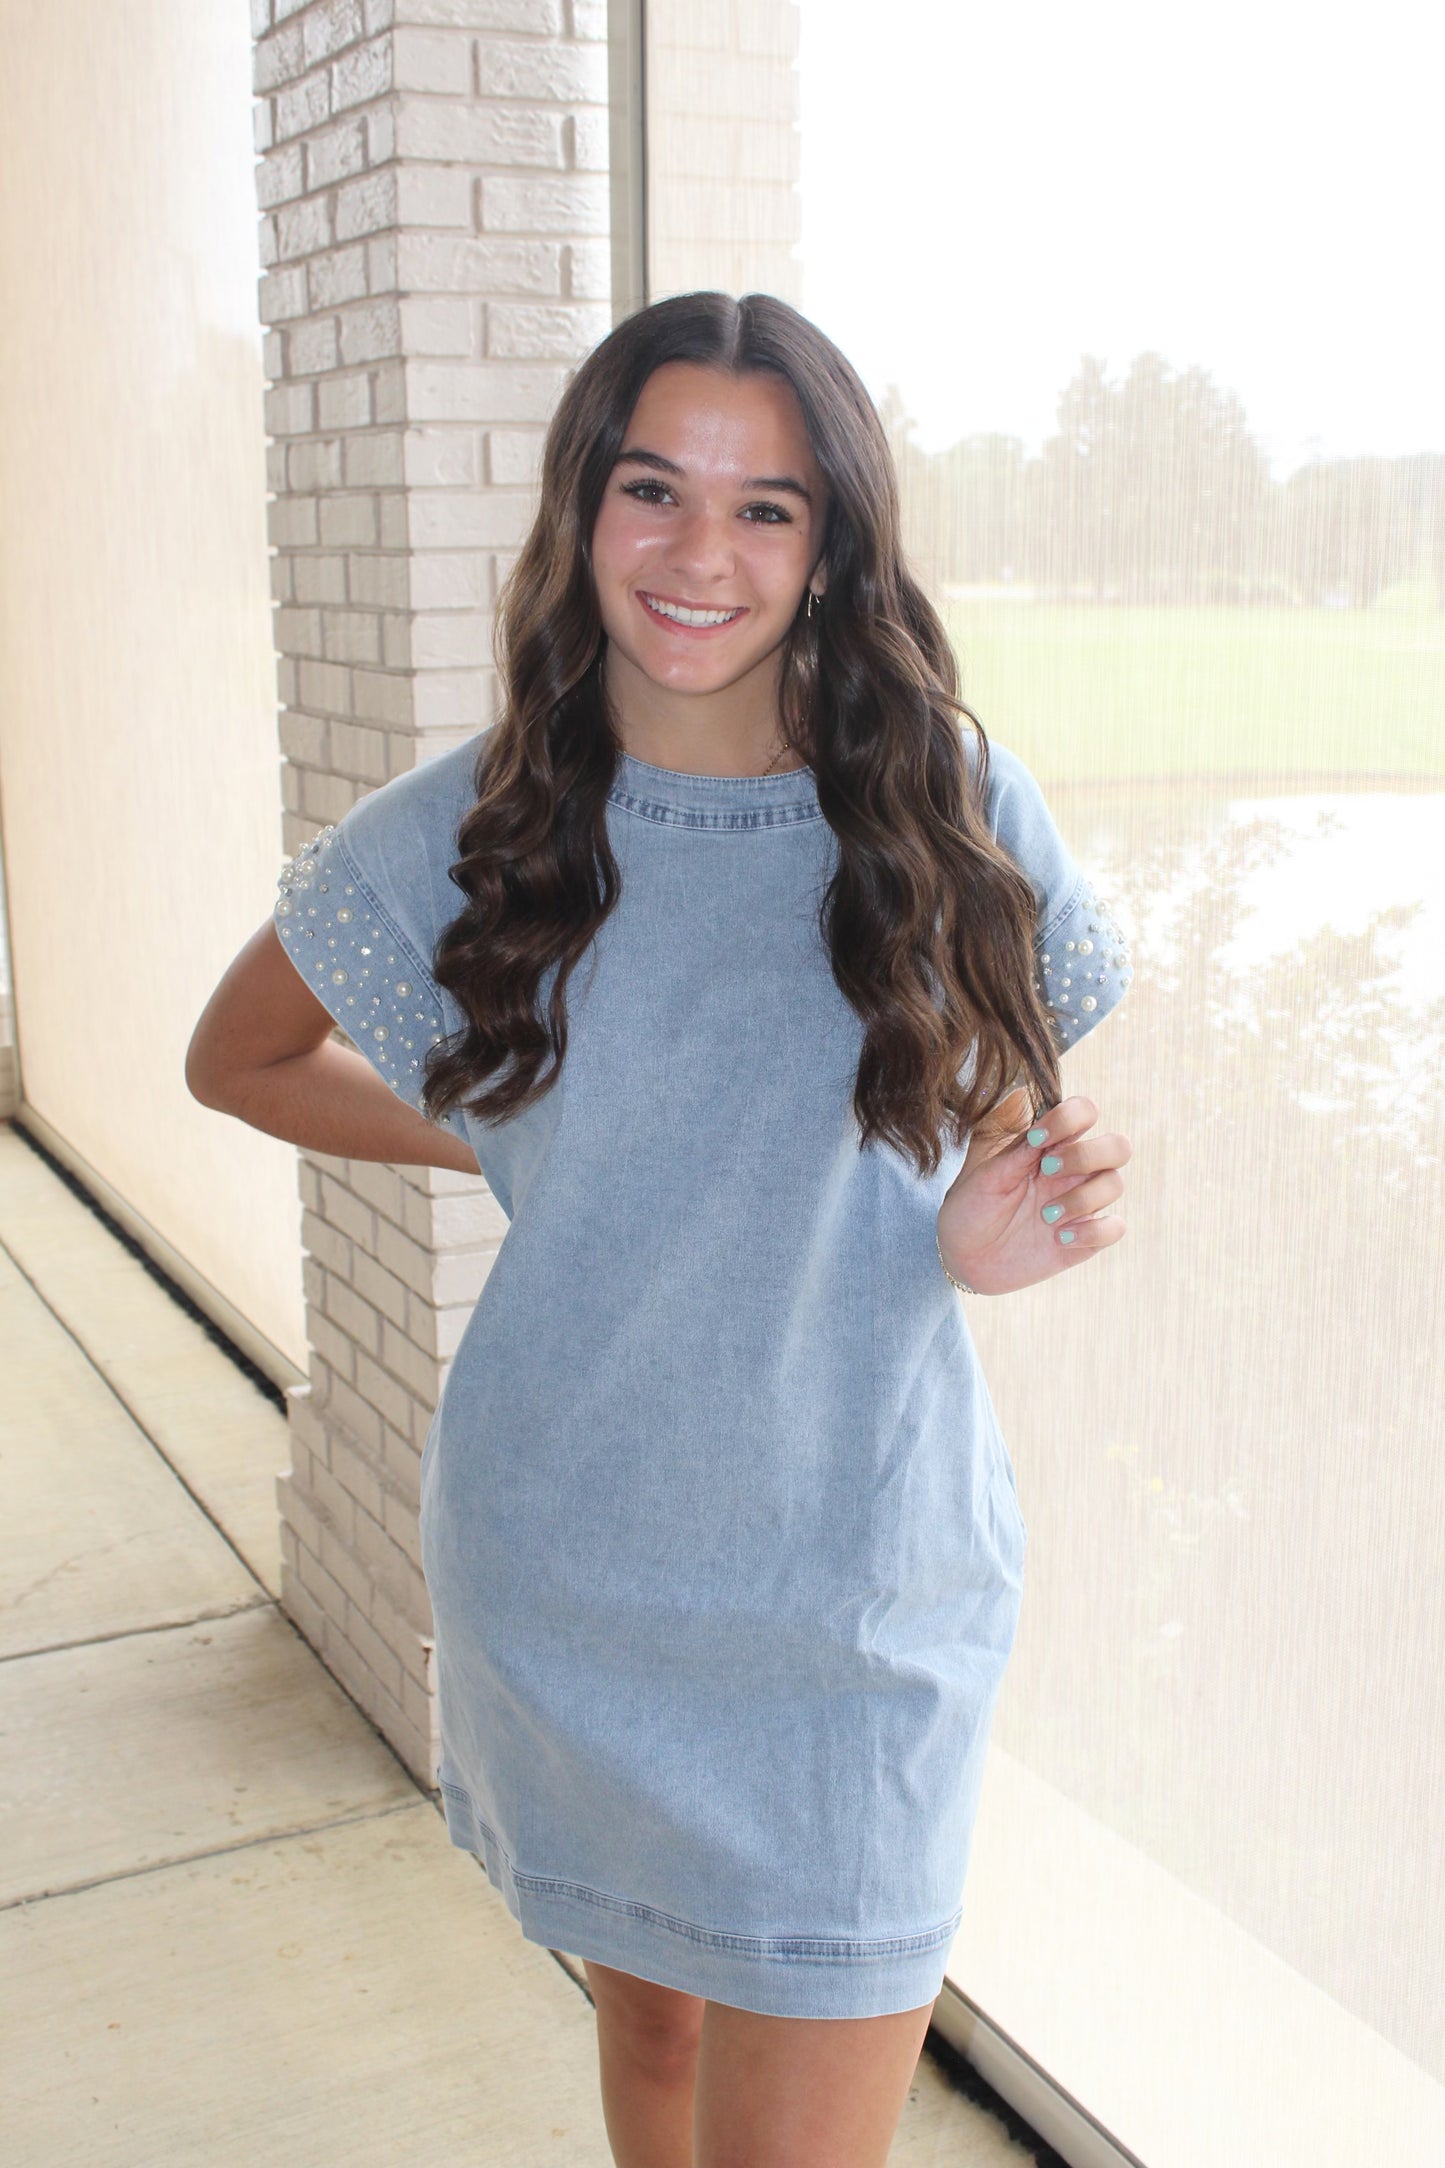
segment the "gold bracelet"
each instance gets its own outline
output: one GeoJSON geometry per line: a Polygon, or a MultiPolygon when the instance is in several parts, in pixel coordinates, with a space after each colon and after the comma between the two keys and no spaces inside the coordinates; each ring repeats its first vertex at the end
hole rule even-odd
{"type": "Polygon", "coordinates": [[[973,1295],[979,1295],[981,1291],[956,1278],[950,1271],[943,1256],[940,1239],[936,1227],[936,1245],[940,1262],[945,1276],[956,1289],[962,1293],[973,1295]]]}

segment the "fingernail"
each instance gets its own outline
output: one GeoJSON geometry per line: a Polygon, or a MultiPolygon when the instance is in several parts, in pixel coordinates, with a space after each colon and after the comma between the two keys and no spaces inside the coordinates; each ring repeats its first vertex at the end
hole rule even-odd
{"type": "Polygon", "coordinates": [[[1043,1175],[1047,1176],[1055,1174],[1061,1170],[1062,1166],[1061,1156],[1050,1154],[1045,1156],[1041,1162],[1040,1170],[1043,1175]]]}
{"type": "Polygon", "coordinates": [[[1052,1203],[1042,1208],[1042,1216],[1046,1223],[1052,1224],[1062,1216],[1064,1208],[1061,1203],[1052,1203]]]}
{"type": "Polygon", "coordinates": [[[1041,1145],[1047,1141],[1047,1131],[1041,1127],[1033,1127],[1027,1133],[1027,1140],[1030,1145],[1035,1146],[1041,1145]]]}
{"type": "Polygon", "coordinates": [[[1071,1229],[1064,1229],[1059,1232],[1058,1238],[1061,1243],[1072,1243],[1075,1238],[1075,1231],[1071,1229]]]}

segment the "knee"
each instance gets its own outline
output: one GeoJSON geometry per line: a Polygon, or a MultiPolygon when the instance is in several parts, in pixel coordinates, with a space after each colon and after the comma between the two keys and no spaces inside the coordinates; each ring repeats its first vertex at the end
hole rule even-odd
{"type": "Polygon", "coordinates": [[[605,2053],[625,2061],[634,2072],[658,2084],[689,2077],[696,2064],[706,2000],[586,1962],[586,1969],[598,2017],[600,2042],[605,2053]]]}
{"type": "Polygon", "coordinates": [[[676,2012],[646,2012],[629,2014],[621,2028],[620,2050],[634,2070],[656,2084],[665,2085],[690,2079],[696,2067],[702,2026],[687,2010],[676,2012]]]}

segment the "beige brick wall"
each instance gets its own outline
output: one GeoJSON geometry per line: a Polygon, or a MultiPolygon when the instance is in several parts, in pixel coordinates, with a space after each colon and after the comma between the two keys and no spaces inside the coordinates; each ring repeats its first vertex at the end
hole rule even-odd
{"type": "MultiPolygon", "coordinates": [[[[573,365],[609,328],[605,7],[580,0],[253,0],[261,276],[283,798],[283,857],[373,787],[471,735],[495,713],[491,636],[498,587],[529,521],[541,435],[573,365]]],[[[291,1403],[292,1467],[278,1485],[284,1553],[283,1604],[422,1782],[436,1779],[430,1613],[419,1561],[416,1520],[420,1454],[442,1379],[505,1229],[499,1209],[476,1179],[303,1155],[301,1167],[310,1393],[291,1403]]]]}

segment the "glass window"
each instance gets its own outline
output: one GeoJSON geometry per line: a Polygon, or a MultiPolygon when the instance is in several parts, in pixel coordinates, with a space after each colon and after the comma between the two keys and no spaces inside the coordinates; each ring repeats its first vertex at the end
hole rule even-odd
{"type": "Polygon", "coordinates": [[[1003,1695],[952,1975],[970,1999],[1151,2168],[1341,2168],[1445,2159],[1445,1856],[1438,1803],[1445,1794],[1445,1173],[1445,435],[1437,269],[1439,11],[1394,0],[1345,18],[1297,7],[960,9],[941,0],[749,0],[648,0],[650,291],[765,287],[801,304],[852,356],[881,406],[900,460],[910,547],[955,636],[970,705],[1039,775],[1066,836],[1131,938],[1136,978],[1126,1007],[1064,1062],[1065,1081],[1134,1141],[1123,1245],[1051,1285],[967,1309],[1014,1458],[1031,1537],[1023,1625],[1003,1695]]]}

